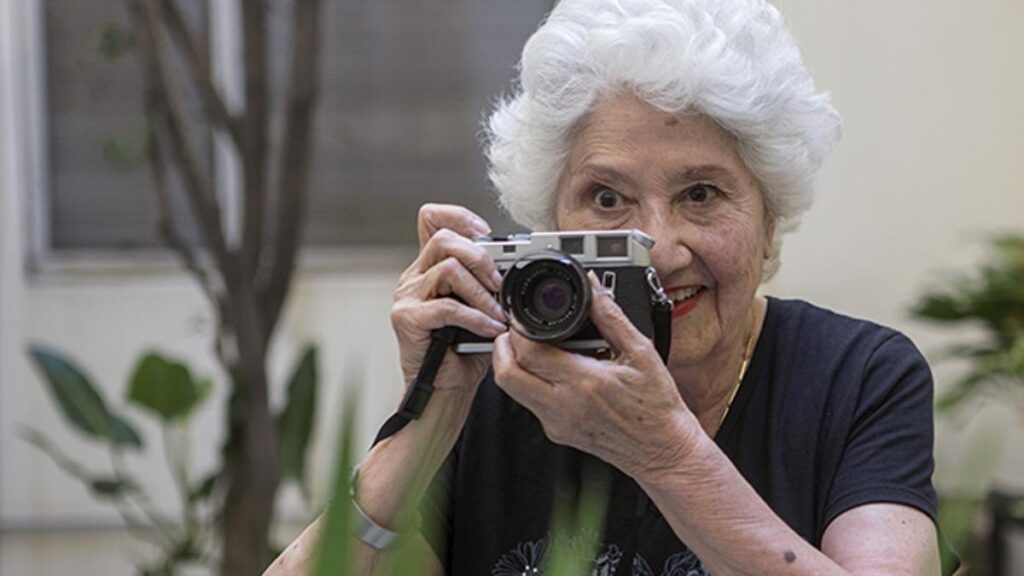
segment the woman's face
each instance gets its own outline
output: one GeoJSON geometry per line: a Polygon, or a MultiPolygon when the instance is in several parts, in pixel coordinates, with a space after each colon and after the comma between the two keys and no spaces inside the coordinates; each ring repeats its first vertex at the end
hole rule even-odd
{"type": "Polygon", "coordinates": [[[599,101],[574,134],[565,171],[558,184],[556,215],[559,230],[639,228],[656,239],[651,258],[666,291],[673,302],[673,341],[670,369],[700,368],[702,363],[725,354],[741,353],[751,325],[752,308],[771,234],[760,188],[741,160],[732,137],[711,120],[700,115],[673,116],[649,106],[630,94],[599,101]]]}

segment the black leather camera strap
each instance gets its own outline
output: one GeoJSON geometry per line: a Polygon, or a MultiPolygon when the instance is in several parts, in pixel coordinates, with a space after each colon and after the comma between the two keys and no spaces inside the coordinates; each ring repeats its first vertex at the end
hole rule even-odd
{"type": "Polygon", "coordinates": [[[448,350],[456,338],[457,328],[452,325],[431,331],[431,341],[417,375],[409,385],[398,411],[387,420],[378,433],[374,444],[393,435],[403,428],[411,421],[419,418],[423,413],[435,389],[434,380],[448,350]]]}
{"type": "Polygon", "coordinates": [[[673,307],[671,300],[666,299],[654,300],[652,310],[654,330],[654,341],[655,347],[663,362],[667,364],[671,346],[671,315],[673,307]]]}

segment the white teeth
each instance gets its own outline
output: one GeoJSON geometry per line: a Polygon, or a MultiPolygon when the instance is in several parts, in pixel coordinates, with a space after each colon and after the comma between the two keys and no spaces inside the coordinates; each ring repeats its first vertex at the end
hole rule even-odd
{"type": "Polygon", "coordinates": [[[669,293],[669,297],[675,302],[683,301],[697,294],[701,290],[702,286],[694,286],[691,287],[675,290],[669,293]]]}

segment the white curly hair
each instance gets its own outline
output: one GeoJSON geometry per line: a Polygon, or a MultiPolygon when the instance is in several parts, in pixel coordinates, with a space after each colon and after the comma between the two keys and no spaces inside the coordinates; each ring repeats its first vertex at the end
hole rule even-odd
{"type": "Polygon", "coordinates": [[[795,229],[813,199],[812,180],[826,154],[839,140],[842,122],[826,94],[817,92],[797,46],[777,9],[762,0],[562,0],[526,43],[519,66],[519,77],[513,94],[499,101],[487,122],[485,147],[489,176],[504,210],[519,224],[535,230],[555,229],[556,188],[568,154],[572,131],[599,97],[626,89],[656,108],[674,114],[697,112],[711,118],[737,139],[738,151],[764,193],[767,214],[774,222],[773,250],[764,263],[763,282],[777,271],[783,235],[795,229]]]}

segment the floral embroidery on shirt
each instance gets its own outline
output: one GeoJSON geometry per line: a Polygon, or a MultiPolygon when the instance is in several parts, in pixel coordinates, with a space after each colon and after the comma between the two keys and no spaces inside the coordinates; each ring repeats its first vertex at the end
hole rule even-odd
{"type": "MultiPolygon", "coordinates": [[[[689,550],[674,554],[665,561],[664,568],[660,576],[709,576],[709,574],[695,554],[689,550]]],[[[655,576],[655,574],[646,561],[640,555],[636,555],[633,560],[632,570],[632,576],[655,576]]]]}
{"type": "MultiPolygon", "coordinates": [[[[615,545],[600,546],[598,556],[589,560],[584,557],[590,549],[589,545],[596,539],[593,535],[570,537],[560,534],[554,537],[553,546],[567,550],[580,564],[592,562],[590,576],[614,576],[622,556],[621,550],[615,545]]],[[[515,548],[501,557],[492,569],[491,576],[530,576],[543,574],[541,569],[548,546],[544,538],[535,541],[518,544],[515,548]]]]}
{"type": "MultiPolygon", "coordinates": [[[[545,555],[549,547],[545,539],[539,539],[534,541],[521,543],[500,558],[492,569],[491,576],[541,576],[545,555]]],[[[638,554],[633,558],[631,576],[709,576],[709,574],[695,554],[688,549],[668,557],[664,564],[663,571],[658,575],[650,567],[646,560],[638,554]]],[[[590,576],[615,576],[623,554],[621,549],[615,544],[600,545],[598,555],[592,560],[590,576]]],[[[595,539],[591,536],[569,538],[564,535],[555,535],[553,547],[565,548],[582,563],[588,560],[582,557],[588,552],[589,546],[595,539]]]]}

